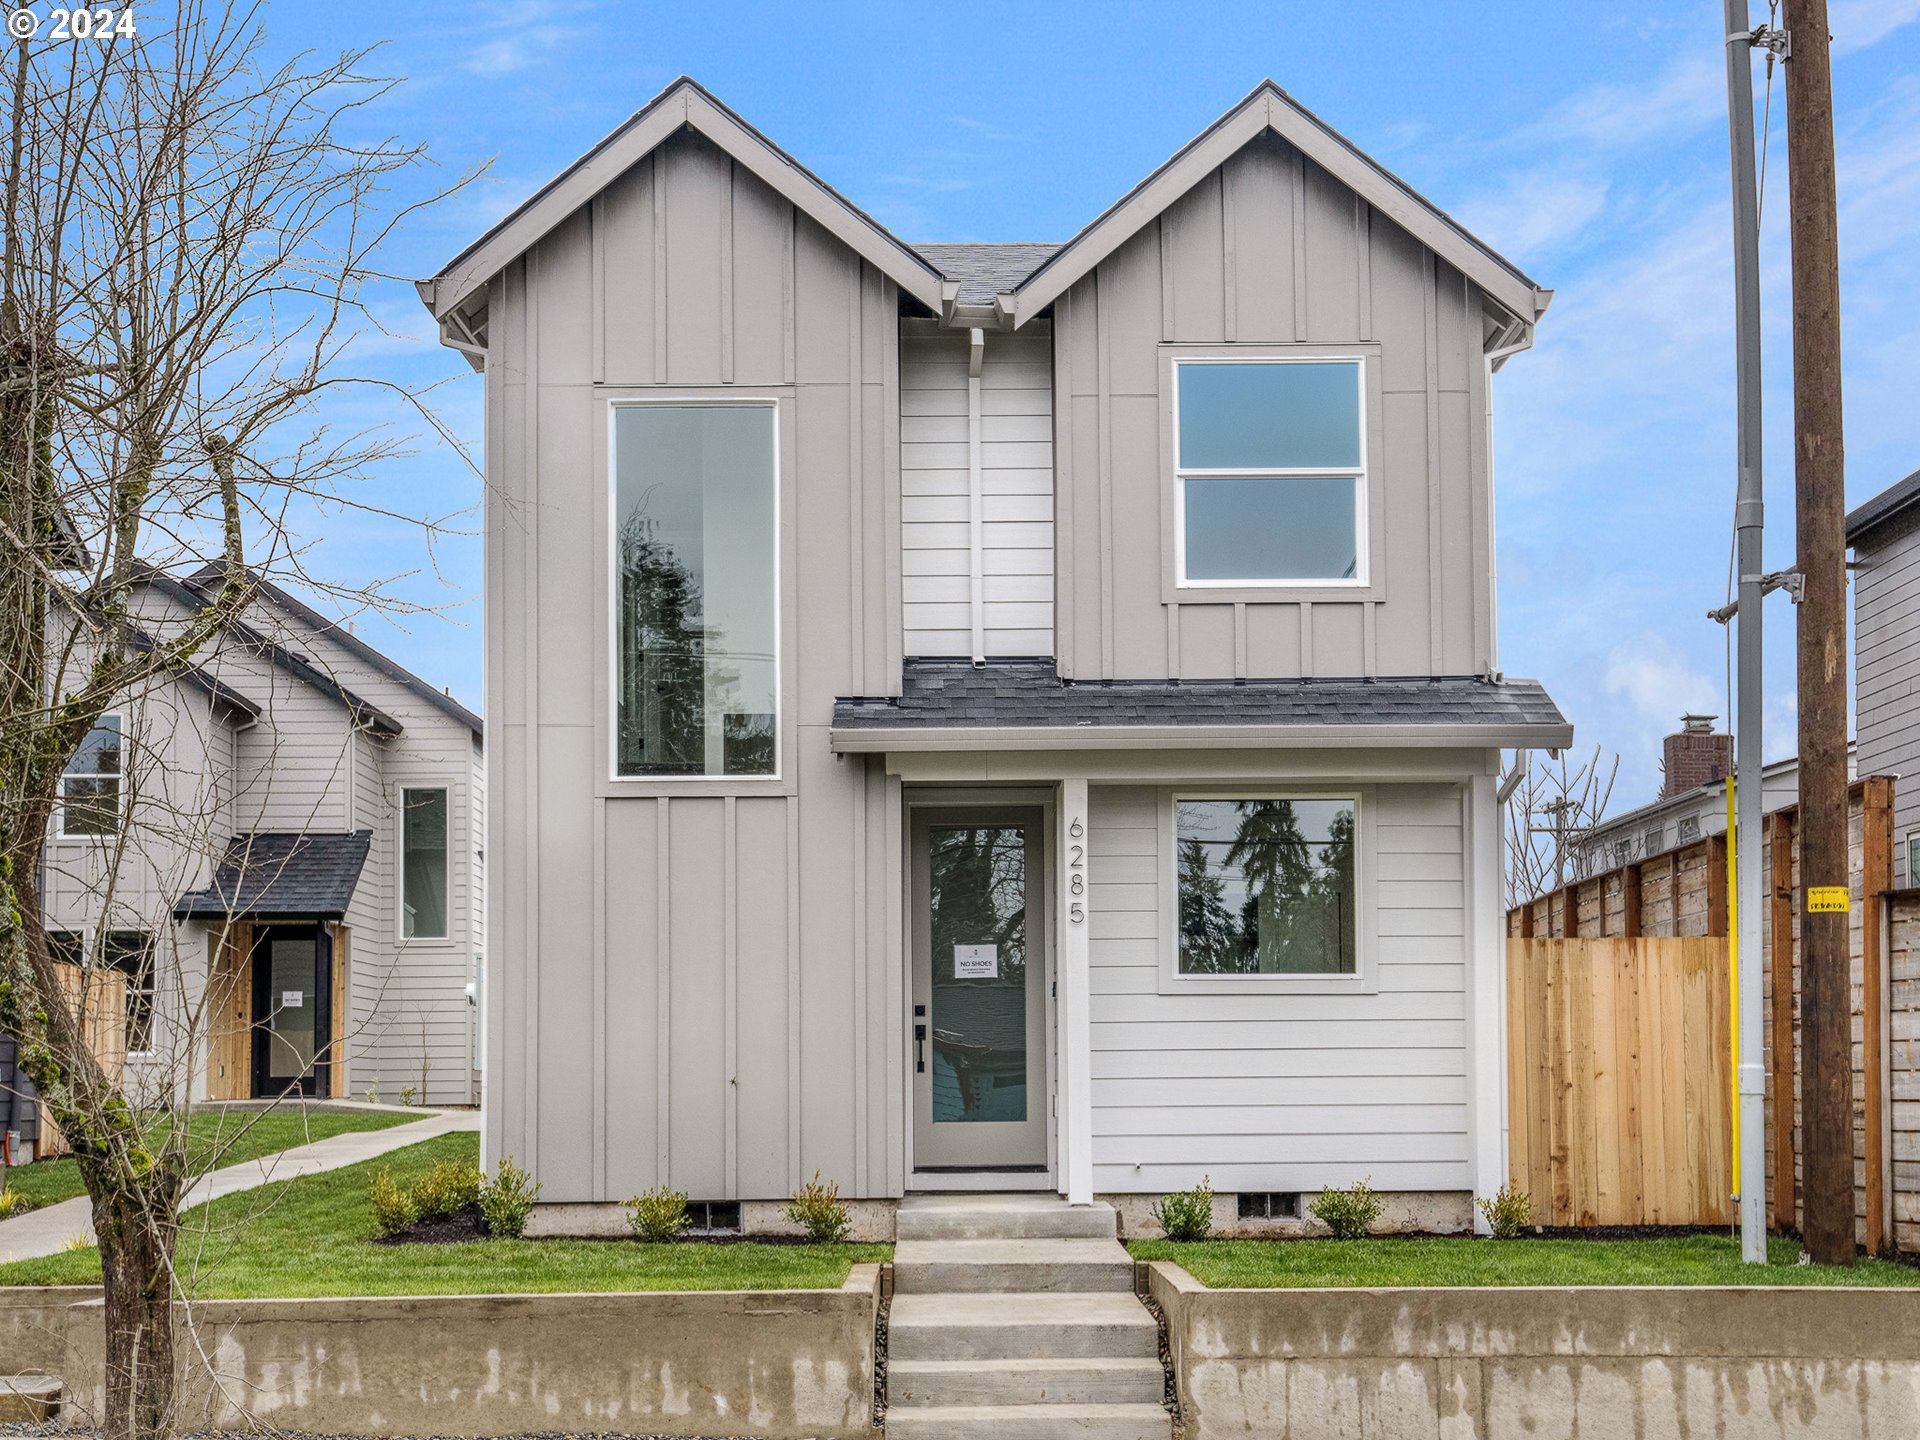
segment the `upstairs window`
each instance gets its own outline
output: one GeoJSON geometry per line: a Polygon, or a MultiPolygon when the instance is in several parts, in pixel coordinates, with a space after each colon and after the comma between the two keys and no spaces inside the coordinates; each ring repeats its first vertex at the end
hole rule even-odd
{"type": "Polygon", "coordinates": [[[402,790],[402,844],[401,849],[402,937],[412,939],[443,939],[449,936],[449,791],[444,787],[407,787],[402,790]]]}
{"type": "Polygon", "coordinates": [[[615,774],[621,777],[671,778],[775,775],[778,677],[776,642],[778,624],[775,411],[771,404],[673,405],[646,403],[614,406],[615,774]]]}
{"type": "Polygon", "coordinates": [[[1177,583],[1183,587],[1365,585],[1366,463],[1363,362],[1357,359],[1269,360],[1179,360],[1174,363],[1177,583]]]}
{"type": "Polygon", "coordinates": [[[120,716],[103,715],[79,745],[64,772],[61,784],[61,833],[65,836],[113,836],[120,830],[124,753],[120,716]]]}

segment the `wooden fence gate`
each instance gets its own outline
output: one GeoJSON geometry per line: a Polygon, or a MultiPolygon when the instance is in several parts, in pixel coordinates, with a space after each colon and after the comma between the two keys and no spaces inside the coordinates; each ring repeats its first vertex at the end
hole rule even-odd
{"type": "Polygon", "coordinates": [[[1509,939],[1509,1152],[1512,1183],[1532,1196],[1535,1223],[1551,1225],[1710,1225],[1730,1222],[1731,1154],[1728,941],[1723,937],[1509,939]]]}

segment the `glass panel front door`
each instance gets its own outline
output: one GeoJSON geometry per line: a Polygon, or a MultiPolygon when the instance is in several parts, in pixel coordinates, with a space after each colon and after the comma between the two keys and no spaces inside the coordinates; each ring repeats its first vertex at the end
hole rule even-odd
{"type": "Polygon", "coordinates": [[[1038,810],[931,808],[917,809],[914,827],[914,995],[915,1169],[1043,1169],[1046,1160],[1044,871],[1040,863],[1041,814],[1038,810]]]}
{"type": "Polygon", "coordinates": [[[310,1095],[328,1095],[328,1067],[324,1053],[330,1029],[331,946],[326,932],[318,927],[275,927],[257,930],[253,953],[254,991],[253,1062],[255,1095],[265,1098],[295,1092],[310,1095]]]}

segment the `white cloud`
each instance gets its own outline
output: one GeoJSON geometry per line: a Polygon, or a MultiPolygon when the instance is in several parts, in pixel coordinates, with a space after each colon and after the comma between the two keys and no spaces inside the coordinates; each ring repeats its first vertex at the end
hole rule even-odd
{"type": "Polygon", "coordinates": [[[1637,717],[1663,735],[1675,727],[1683,714],[1698,713],[1714,714],[1724,708],[1724,680],[1707,676],[1660,634],[1642,633],[1615,646],[1607,658],[1604,683],[1608,695],[1626,701],[1637,717]]]}
{"type": "Polygon", "coordinates": [[[1680,139],[1707,122],[1723,120],[1725,113],[1725,70],[1715,57],[1689,53],[1645,85],[1602,84],[1579,91],[1548,112],[1537,125],[1528,128],[1527,141],[1558,140],[1609,148],[1680,139]]]}
{"type": "Polygon", "coordinates": [[[1829,25],[1834,50],[1841,54],[1868,49],[1894,31],[1920,18],[1920,0],[1838,0],[1829,11],[1829,25]]]}
{"type": "Polygon", "coordinates": [[[1501,189],[1470,197],[1454,209],[1463,224],[1505,253],[1519,258],[1550,249],[1578,235],[1603,210],[1609,188],[1607,181],[1581,178],[1542,170],[1513,176],[1501,189]]]}

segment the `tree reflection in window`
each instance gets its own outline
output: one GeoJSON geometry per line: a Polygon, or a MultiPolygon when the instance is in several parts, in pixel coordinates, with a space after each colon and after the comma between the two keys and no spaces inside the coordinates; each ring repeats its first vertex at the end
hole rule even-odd
{"type": "Polygon", "coordinates": [[[1179,889],[1180,973],[1194,975],[1353,973],[1356,967],[1355,803],[1345,799],[1251,799],[1247,800],[1185,800],[1178,802],[1176,846],[1179,889]]]}
{"type": "Polygon", "coordinates": [[[929,932],[932,951],[932,1117],[935,1122],[1018,1122],[1028,1117],[1027,1056],[1026,928],[1028,875],[1026,834],[1019,825],[933,826],[928,834],[929,932]],[[993,974],[964,977],[956,973],[956,946],[993,947],[993,974]]]}

